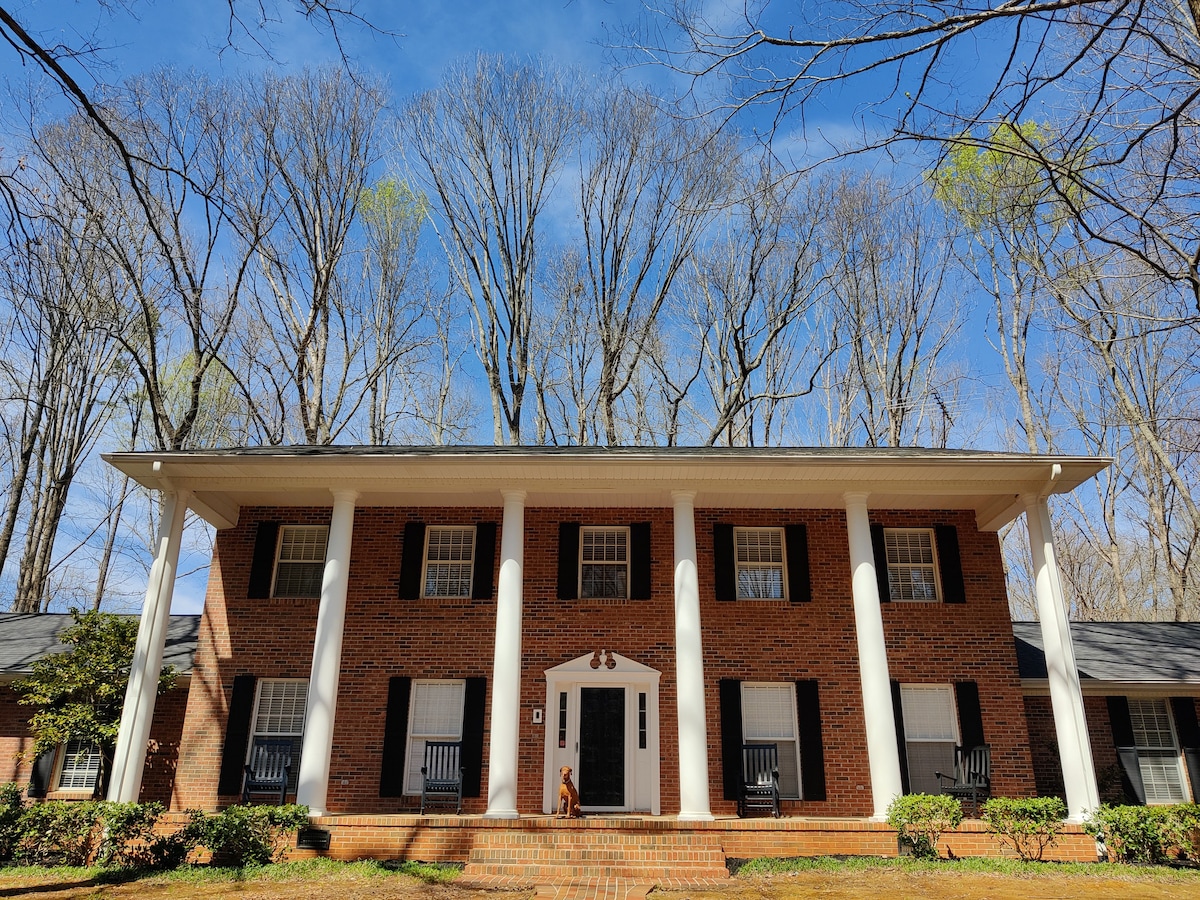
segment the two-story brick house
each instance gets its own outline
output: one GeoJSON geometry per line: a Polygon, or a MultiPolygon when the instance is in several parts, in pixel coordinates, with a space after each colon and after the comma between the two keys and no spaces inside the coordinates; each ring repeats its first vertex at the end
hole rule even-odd
{"type": "Polygon", "coordinates": [[[295,798],[323,814],[384,814],[414,810],[424,741],[462,740],[468,812],[503,819],[553,810],[559,765],[574,767],[585,810],[646,813],[699,821],[734,812],[737,748],[750,739],[777,743],[786,815],[880,817],[897,793],[933,788],[933,771],[947,769],[955,744],[990,744],[997,795],[1033,795],[1036,786],[997,530],[1025,514],[1031,540],[1051,703],[1069,809],[1076,820],[1099,799],[1049,526],[1046,497],[1071,491],[1106,466],[1106,460],[933,450],[430,448],[303,448],[108,455],[107,461],[164,497],[162,522],[109,798],[135,799],[155,700],[149,673],[158,668],[185,510],[192,510],[218,529],[180,748],[173,806],[214,808],[236,800],[248,749],[258,736],[290,736],[298,751],[295,798]]]}

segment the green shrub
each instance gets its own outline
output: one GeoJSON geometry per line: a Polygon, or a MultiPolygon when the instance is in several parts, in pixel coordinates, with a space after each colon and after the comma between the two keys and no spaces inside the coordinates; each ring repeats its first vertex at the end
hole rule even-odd
{"type": "Polygon", "coordinates": [[[6,862],[12,859],[20,839],[22,818],[24,813],[24,804],[21,787],[13,783],[0,784],[0,861],[6,862]]]}
{"type": "Polygon", "coordinates": [[[1084,823],[1085,830],[1104,846],[1109,859],[1113,861],[1139,863],[1158,863],[1166,860],[1170,850],[1181,846],[1188,839],[1181,833],[1181,822],[1175,811],[1177,807],[1101,804],[1084,823]]]}
{"type": "Polygon", "coordinates": [[[938,859],[937,845],[943,831],[957,826],[962,820],[962,807],[960,801],[948,795],[910,794],[897,797],[888,808],[887,823],[897,830],[900,842],[909,848],[912,855],[919,858],[938,859]]]}
{"type": "Polygon", "coordinates": [[[991,833],[997,837],[1001,844],[1011,846],[1023,861],[1040,861],[1046,849],[1054,844],[1063,827],[1066,810],[1064,802],[1059,797],[1019,798],[992,798],[983,805],[983,818],[991,833]]]}
{"type": "Polygon", "coordinates": [[[252,806],[234,805],[215,815],[204,817],[193,814],[190,836],[211,851],[213,865],[236,867],[267,864],[286,858],[285,837],[294,833],[308,822],[308,807],[299,805],[269,806],[252,806]]]}
{"type": "Polygon", "coordinates": [[[50,801],[31,804],[26,807],[21,816],[18,842],[14,850],[14,858],[19,862],[37,865],[85,866],[93,861],[103,833],[102,803],[94,801],[63,802],[50,801]]]}

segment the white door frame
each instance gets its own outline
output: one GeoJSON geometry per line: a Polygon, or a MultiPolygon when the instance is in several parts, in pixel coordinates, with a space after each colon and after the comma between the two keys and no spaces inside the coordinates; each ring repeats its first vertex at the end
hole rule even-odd
{"type": "Polygon", "coordinates": [[[598,650],[544,671],[547,689],[544,719],[544,781],[543,812],[548,815],[556,811],[560,780],[558,772],[561,764],[578,768],[578,724],[580,687],[622,687],[626,689],[625,786],[626,806],[617,811],[647,811],[654,815],[661,815],[659,711],[659,672],[611,651],[598,650]],[[559,748],[559,696],[562,692],[568,695],[567,747],[559,748]],[[646,748],[639,748],[639,717],[638,696],[641,692],[647,695],[646,722],[646,748]]]}

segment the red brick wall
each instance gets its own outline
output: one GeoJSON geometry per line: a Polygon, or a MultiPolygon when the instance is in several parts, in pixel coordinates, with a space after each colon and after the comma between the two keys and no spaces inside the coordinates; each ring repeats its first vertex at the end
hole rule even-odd
{"type": "MultiPolygon", "coordinates": [[[[718,683],[721,678],[775,681],[814,678],[819,680],[828,800],[786,803],[786,812],[807,815],[865,815],[872,811],[843,510],[697,510],[696,516],[709,742],[710,790],[714,814],[733,813],[733,803],[722,800],[718,683]],[[712,523],[772,526],[801,522],[808,526],[813,602],[717,602],[713,593],[712,523]]],[[[563,510],[531,507],[525,510],[523,671],[518,811],[541,812],[544,726],[531,726],[531,710],[545,705],[544,670],[602,647],[660,671],[661,794],[664,814],[679,809],[675,697],[672,512],[668,509],[563,510]],[[556,598],[558,522],[605,524],[651,521],[651,600],[559,602],[556,598]]],[[[356,511],[345,635],[328,804],[335,813],[389,813],[412,804],[377,796],[388,677],[485,677],[491,679],[495,601],[398,600],[398,583],[404,526],[411,518],[438,525],[502,520],[501,508],[435,509],[360,508],[356,511]]],[[[977,532],[971,513],[872,511],[872,520],[891,526],[957,525],[968,601],[961,605],[891,603],[883,607],[891,677],[905,682],[944,683],[971,678],[978,682],[987,740],[992,744],[997,792],[1013,795],[1033,794],[1034,782],[997,537],[977,532]]],[[[173,808],[215,807],[234,798],[216,796],[216,786],[229,699],[234,676],[308,677],[318,601],[246,600],[255,533],[259,521],[328,523],[330,510],[243,509],[237,527],[218,533],[183,740],[173,808]]],[[[483,812],[486,797],[466,801],[467,812],[483,812]]]]}
{"type": "MultiPolygon", "coordinates": [[[[170,806],[187,696],[187,687],[182,685],[157,699],[154,718],[152,723],[150,744],[140,797],[141,802],[158,801],[170,806]]],[[[29,708],[18,704],[16,695],[8,685],[0,686],[0,782],[14,782],[24,787],[29,783],[33,760],[31,755],[32,743],[28,730],[29,708]]]]}

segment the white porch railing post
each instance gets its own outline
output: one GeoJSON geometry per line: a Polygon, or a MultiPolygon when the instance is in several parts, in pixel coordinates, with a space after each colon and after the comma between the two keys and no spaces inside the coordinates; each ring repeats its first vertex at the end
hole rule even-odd
{"type": "Polygon", "coordinates": [[[694,516],[694,491],[674,491],[671,496],[674,502],[674,582],[677,703],[678,707],[680,810],[678,818],[682,821],[712,821],[709,793],[706,708],[704,686],[703,648],[697,570],[697,555],[694,516]]]}
{"type": "Polygon", "coordinates": [[[865,492],[844,493],[852,579],[853,603],[872,793],[873,819],[884,820],[891,801],[902,793],[902,783],[880,600],[865,492]]]}
{"type": "Polygon", "coordinates": [[[519,754],[520,694],[523,599],[523,557],[525,492],[520,490],[502,491],[504,503],[501,545],[501,559],[498,583],[489,748],[488,818],[517,819],[517,775],[519,754]]]}
{"type": "Polygon", "coordinates": [[[164,493],[159,529],[130,672],[113,760],[113,768],[107,799],[116,802],[136,802],[139,797],[164,652],[184,521],[190,492],[164,493]]]}
{"type": "Polygon", "coordinates": [[[355,505],[358,496],[356,491],[333,491],[334,501],[330,523],[308,692],[296,797],[297,803],[307,805],[312,816],[324,815],[326,811],[346,609],[355,505]]]}

